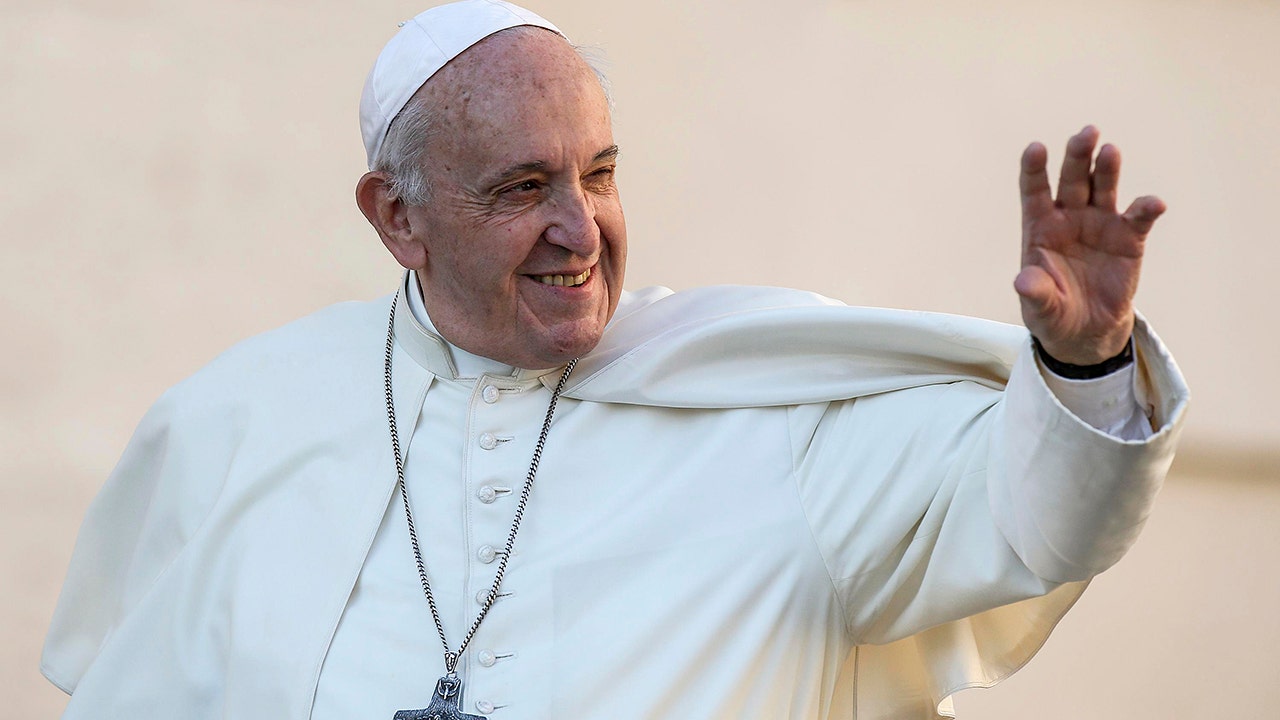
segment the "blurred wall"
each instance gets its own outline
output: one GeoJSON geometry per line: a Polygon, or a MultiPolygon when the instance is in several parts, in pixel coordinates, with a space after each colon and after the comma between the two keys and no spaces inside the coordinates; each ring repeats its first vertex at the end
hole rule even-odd
{"type": "MultiPolygon", "coordinates": [[[[635,3],[529,0],[578,42],[602,48],[613,80],[623,193],[632,244],[628,286],[742,283],[806,287],[854,303],[941,310],[1018,321],[1011,281],[1018,265],[1017,159],[1027,141],[1044,140],[1056,164],[1065,137],[1090,121],[1126,153],[1121,196],[1157,193],[1172,207],[1151,238],[1139,306],[1176,353],[1195,394],[1185,447],[1162,506],[1132,557],[1098,580],[1034,664],[997,690],[960,695],[961,717],[1267,717],[1279,703],[1280,622],[1270,613],[1280,598],[1280,432],[1277,323],[1271,311],[1280,255],[1272,212],[1279,184],[1280,8],[1275,3],[1132,0],[1121,2],[802,0],[635,3]]],[[[36,673],[38,653],[80,518],[146,407],[166,388],[236,341],[338,300],[390,293],[399,273],[351,201],[364,161],[355,117],[364,74],[397,22],[423,9],[409,2],[58,0],[36,3],[0,0],[0,306],[0,398],[0,568],[10,605],[0,617],[0,664],[15,718],[55,717],[63,701],[36,673]]]]}

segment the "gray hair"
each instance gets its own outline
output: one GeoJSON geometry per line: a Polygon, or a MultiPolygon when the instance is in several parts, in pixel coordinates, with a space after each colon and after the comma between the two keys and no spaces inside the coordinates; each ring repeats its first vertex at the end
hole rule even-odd
{"type": "MultiPolygon", "coordinates": [[[[435,132],[436,120],[434,110],[419,92],[415,93],[392,121],[373,165],[373,170],[386,173],[392,194],[408,205],[421,206],[427,204],[430,192],[427,170],[426,146],[435,132]]],[[[610,113],[613,108],[611,85],[602,67],[606,62],[600,49],[570,44],[593,71],[606,97],[610,113]]],[[[529,26],[520,26],[503,32],[529,30],[529,26]]]]}

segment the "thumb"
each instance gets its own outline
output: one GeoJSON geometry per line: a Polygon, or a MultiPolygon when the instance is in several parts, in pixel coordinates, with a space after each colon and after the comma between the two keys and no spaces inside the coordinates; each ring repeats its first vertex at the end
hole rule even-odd
{"type": "Polygon", "coordinates": [[[1014,280],[1014,289],[1023,301],[1024,308],[1042,316],[1048,313],[1051,309],[1055,295],[1056,285],[1049,273],[1039,266],[1031,265],[1021,270],[1014,280]]]}

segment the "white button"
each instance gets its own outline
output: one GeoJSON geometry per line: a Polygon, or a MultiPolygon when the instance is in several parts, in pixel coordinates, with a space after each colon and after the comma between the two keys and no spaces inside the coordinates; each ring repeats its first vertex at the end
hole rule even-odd
{"type": "Polygon", "coordinates": [[[499,389],[492,385],[487,385],[482,390],[481,396],[484,402],[488,404],[493,404],[497,402],[499,398],[499,389]]]}
{"type": "Polygon", "coordinates": [[[486,564],[492,563],[495,560],[498,553],[491,545],[484,545],[479,548],[477,552],[477,556],[480,561],[486,564]]]}
{"type": "Polygon", "coordinates": [[[492,433],[487,432],[480,435],[479,442],[480,447],[486,450],[493,450],[498,444],[497,437],[492,433]]]}
{"type": "Polygon", "coordinates": [[[478,663],[484,667],[491,667],[495,664],[497,659],[495,654],[489,650],[483,650],[478,653],[477,657],[478,663]]]}
{"type": "MultiPolygon", "coordinates": [[[[486,601],[489,591],[487,588],[478,592],[475,599],[478,604],[483,606],[486,601]]],[[[495,603],[513,594],[513,591],[504,591],[498,593],[495,597],[495,603]]]]}
{"type": "Polygon", "coordinates": [[[496,489],[489,485],[484,485],[478,489],[477,494],[478,499],[483,503],[490,504],[496,500],[497,494],[496,489]]]}
{"type": "Polygon", "coordinates": [[[493,703],[485,700],[478,700],[475,704],[477,710],[484,714],[492,713],[496,709],[493,703]]]}

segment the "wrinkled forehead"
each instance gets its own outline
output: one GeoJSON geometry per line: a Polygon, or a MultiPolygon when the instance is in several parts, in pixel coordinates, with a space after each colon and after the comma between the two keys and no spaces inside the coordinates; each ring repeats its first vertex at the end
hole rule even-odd
{"type": "Polygon", "coordinates": [[[360,124],[369,167],[373,167],[391,122],[424,83],[460,54],[491,35],[513,27],[528,26],[543,28],[562,35],[557,27],[531,11],[500,0],[464,0],[430,9],[405,22],[382,50],[366,80],[360,103],[360,124]]]}
{"type": "Polygon", "coordinates": [[[484,38],[440,69],[415,93],[414,98],[424,100],[436,110],[434,121],[442,121],[460,113],[464,115],[473,106],[491,111],[505,104],[528,108],[534,102],[557,99],[566,103],[583,92],[603,94],[595,72],[563,37],[538,27],[522,26],[504,30],[484,38]]]}

